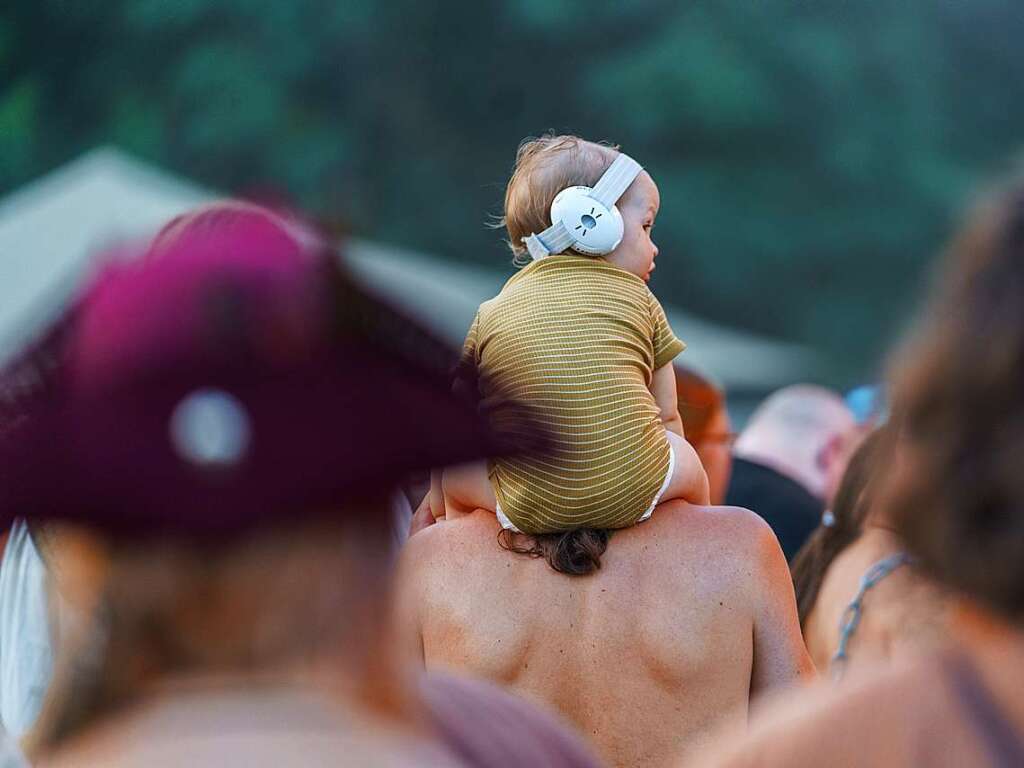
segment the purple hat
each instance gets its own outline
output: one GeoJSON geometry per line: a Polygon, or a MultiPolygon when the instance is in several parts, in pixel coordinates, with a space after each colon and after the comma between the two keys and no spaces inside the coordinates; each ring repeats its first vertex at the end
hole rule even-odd
{"type": "Polygon", "coordinates": [[[500,435],[480,416],[474,403],[452,394],[449,373],[457,354],[408,319],[358,287],[322,243],[266,210],[239,203],[218,203],[173,221],[138,259],[106,266],[48,336],[0,374],[0,516],[77,521],[116,535],[177,534],[204,538],[314,515],[336,514],[355,499],[383,494],[411,471],[516,451],[527,445],[500,435]]]}

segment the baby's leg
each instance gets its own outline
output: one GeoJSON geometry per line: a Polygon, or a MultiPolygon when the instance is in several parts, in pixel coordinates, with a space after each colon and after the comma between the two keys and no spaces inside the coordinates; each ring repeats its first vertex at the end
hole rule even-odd
{"type": "Polygon", "coordinates": [[[703,505],[710,505],[709,486],[707,475],[694,448],[683,438],[671,431],[665,431],[675,456],[673,474],[668,486],[659,500],[659,504],[674,499],[681,499],[694,504],[703,505]]]}
{"type": "Polygon", "coordinates": [[[486,462],[479,461],[444,470],[442,482],[446,515],[448,519],[469,514],[478,509],[483,509],[494,513],[497,508],[497,501],[488,474],[486,462]]]}

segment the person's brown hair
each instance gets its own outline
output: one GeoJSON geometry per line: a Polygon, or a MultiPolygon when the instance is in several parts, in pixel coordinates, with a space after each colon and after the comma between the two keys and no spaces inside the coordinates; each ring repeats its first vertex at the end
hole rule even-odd
{"type": "MultiPolygon", "coordinates": [[[[179,675],[272,673],[329,658],[336,672],[350,668],[362,699],[386,715],[400,712],[405,704],[398,690],[385,646],[390,590],[388,578],[390,533],[386,524],[348,510],[335,520],[260,530],[238,541],[198,546],[193,542],[163,538],[141,545],[134,542],[108,542],[108,566],[97,608],[82,636],[71,640],[75,652],[63,654],[30,742],[33,752],[49,750],[113,711],[135,704],[156,682],[179,675]]],[[[362,502],[382,520],[388,520],[387,500],[362,502]]]]}
{"type": "Polygon", "coordinates": [[[529,262],[528,252],[522,240],[532,234],[539,233],[551,225],[550,208],[555,196],[565,188],[578,185],[594,186],[618,154],[618,147],[584,140],[576,136],[547,134],[543,136],[524,140],[518,148],[514,169],[506,190],[504,213],[499,225],[504,225],[509,238],[508,242],[518,266],[529,262]]]}
{"type": "Polygon", "coordinates": [[[884,503],[907,546],[924,572],[1015,621],[1024,618],[1024,474],[1020,467],[1024,448],[1024,181],[1015,182],[977,211],[951,247],[945,268],[918,332],[897,355],[891,373],[894,405],[905,417],[905,434],[901,434],[898,468],[884,503]]]}
{"type": "Polygon", "coordinates": [[[890,427],[882,427],[867,436],[851,457],[837,491],[831,510],[831,521],[821,523],[792,559],[791,570],[797,601],[799,619],[802,627],[814,608],[819,591],[829,567],[836,557],[860,537],[863,526],[878,492],[880,470],[884,468],[891,443],[890,427]]]}
{"type": "Polygon", "coordinates": [[[588,575],[601,567],[601,561],[612,532],[605,529],[578,529],[570,531],[546,534],[533,535],[519,534],[503,529],[499,534],[499,543],[506,550],[536,558],[543,558],[551,568],[560,573],[576,576],[588,575]]]}

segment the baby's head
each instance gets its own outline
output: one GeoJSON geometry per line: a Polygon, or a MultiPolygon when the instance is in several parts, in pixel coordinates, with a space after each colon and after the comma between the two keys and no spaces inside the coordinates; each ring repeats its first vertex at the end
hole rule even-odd
{"type": "MultiPolygon", "coordinates": [[[[555,196],[565,188],[578,185],[593,187],[619,154],[618,147],[587,141],[573,135],[547,136],[526,140],[519,146],[514,170],[507,187],[503,220],[516,263],[522,265],[531,262],[523,238],[541,232],[551,225],[550,209],[555,196]]],[[[643,170],[617,202],[624,224],[623,239],[616,249],[602,258],[646,280],[650,277],[658,250],[651,239],[650,232],[660,204],[658,189],[648,173],[643,170]]]]}

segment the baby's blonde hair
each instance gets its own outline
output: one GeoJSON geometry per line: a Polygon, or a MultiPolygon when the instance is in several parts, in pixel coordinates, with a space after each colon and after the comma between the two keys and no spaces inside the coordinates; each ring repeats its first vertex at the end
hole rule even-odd
{"type": "Polygon", "coordinates": [[[531,260],[522,238],[539,233],[551,225],[550,208],[555,196],[563,189],[574,185],[594,186],[618,154],[618,146],[588,141],[573,135],[559,135],[547,134],[538,138],[525,139],[518,147],[514,169],[506,190],[504,213],[501,223],[506,228],[515,264],[522,266],[531,260]]]}

